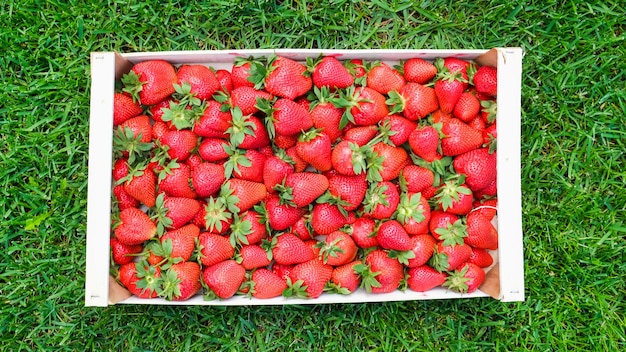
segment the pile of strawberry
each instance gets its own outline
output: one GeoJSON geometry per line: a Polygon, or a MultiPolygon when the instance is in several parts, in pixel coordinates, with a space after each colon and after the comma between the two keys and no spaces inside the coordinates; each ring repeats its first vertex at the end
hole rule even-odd
{"type": "Polygon", "coordinates": [[[495,99],[496,95],[496,69],[456,58],[436,59],[433,63],[415,57],[392,67],[385,63],[353,60],[343,62],[330,55],[300,62],[273,54],[266,58],[238,58],[230,70],[215,70],[203,65],[174,66],[160,59],[138,63],[122,79],[114,96],[114,187],[111,247],[116,278],[133,294],[142,298],[162,297],[169,300],[185,300],[197,294],[225,299],[241,293],[257,298],[287,296],[317,298],[324,292],[351,293],[361,287],[372,293],[384,293],[406,288],[422,292],[441,285],[457,292],[473,292],[485,279],[484,269],[494,263],[489,251],[498,248],[498,234],[491,222],[496,213],[495,99]]]}

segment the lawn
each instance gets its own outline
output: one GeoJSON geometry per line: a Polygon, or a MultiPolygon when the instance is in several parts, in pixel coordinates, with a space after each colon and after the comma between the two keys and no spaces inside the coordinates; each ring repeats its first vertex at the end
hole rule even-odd
{"type": "Polygon", "coordinates": [[[505,6],[496,1],[348,1],[218,1],[188,7],[177,2],[143,2],[23,1],[9,0],[0,5],[0,84],[0,350],[109,350],[120,351],[245,350],[468,350],[626,350],[626,286],[623,276],[626,272],[626,171],[626,61],[626,8],[622,2],[534,1],[508,2],[505,6]],[[103,308],[84,308],[85,245],[90,84],[89,52],[97,51],[143,51],[245,48],[330,48],[353,49],[380,48],[486,48],[517,45],[525,50],[522,97],[522,177],[526,302],[504,303],[489,298],[373,304],[267,307],[155,307],[120,305],[103,308]]]}

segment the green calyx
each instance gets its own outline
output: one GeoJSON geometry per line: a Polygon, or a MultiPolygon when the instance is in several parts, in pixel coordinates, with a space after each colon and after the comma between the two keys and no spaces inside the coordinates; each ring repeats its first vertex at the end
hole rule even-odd
{"type": "Polygon", "coordinates": [[[140,132],[136,137],[131,127],[126,127],[118,126],[113,135],[113,150],[116,158],[120,158],[124,152],[128,152],[128,164],[133,165],[137,159],[137,161],[148,159],[151,151],[155,144],[141,141],[142,135],[140,132]]]}
{"type": "Polygon", "coordinates": [[[464,238],[468,236],[467,230],[467,226],[459,219],[452,224],[448,223],[445,228],[439,228],[435,229],[435,233],[438,234],[443,243],[444,246],[449,246],[464,245],[464,238]]]}
{"type": "Polygon", "coordinates": [[[425,220],[424,211],[423,207],[420,207],[421,203],[421,193],[412,194],[409,198],[409,195],[405,193],[401,194],[400,202],[395,213],[395,219],[399,221],[402,224],[407,224],[411,220],[415,221],[416,223],[420,223],[425,220]]]}
{"type": "Polygon", "coordinates": [[[247,135],[255,136],[255,131],[256,126],[250,119],[251,115],[243,116],[241,109],[238,107],[234,107],[236,108],[231,109],[232,120],[231,121],[231,126],[225,131],[229,136],[230,145],[235,148],[239,146],[244,140],[247,135]]]}

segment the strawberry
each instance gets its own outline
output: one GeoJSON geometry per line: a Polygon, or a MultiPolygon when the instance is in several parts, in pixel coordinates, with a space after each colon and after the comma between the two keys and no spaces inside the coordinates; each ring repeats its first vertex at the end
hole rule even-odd
{"type": "Polygon", "coordinates": [[[160,141],[163,136],[164,135],[168,132],[170,131],[170,127],[164,122],[160,121],[155,121],[153,125],[152,126],[152,140],[161,142],[160,141]]]}
{"type": "Polygon", "coordinates": [[[408,157],[406,150],[401,147],[396,147],[380,142],[373,145],[373,152],[379,155],[382,159],[382,170],[380,171],[380,175],[383,181],[390,181],[398,177],[403,168],[406,164],[408,157]]]}
{"type": "MultiPolygon", "coordinates": [[[[161,238],[161,245],[164,252],[162,256],[170,259],[172,263],[180,261],[189,261],[195,249],[195,244],[200,232],[199,227],[193,224],[189,224],[180,228],[166,232],[161,238]]],[[[155,253],[159,255],[160,253],[155,253]]]]}
{"type": "Polygon", "coordinates": [[[397,114],[393,114],[386,117],[381,121],[381,125],[380,127],[381,133],[385,135],[389,142],[390,142],[395,146],[399,146],[407,142],[411,133],[417,128],[417,123],[413,121],[407,119],[397,114]]]}
{"type": "Polygon", "coordinates": [[[289,136],[280,134],[276,134],[272,141],[274,145],[276,148],[286,150],[296,146],[298,139],[298,134],[290,135],[289,136]]]}
{"type": "Polygon", "coordinates": [[[438,72],[434,87],[435,92],[439,104],[439,108],[445,113],[451,113],[459,100],[467,85],[467,74],[461,68],[453,68],[451,69],[445,65],[445,62],[452,62],[448,59],[437,59],[435,62],[438,72]]]}
{"type": "MultiPolygon", "coordinates": [[[[451,226],[459,221],[457,227],[463,224],[462,223],[457,215],[439,210],[434,210],[431,212],[431,216],[429,224],[429,231],[434,238],[438,241],[443,240],[440,236],[439,233],[447,229],[452,230],[451,226]]],[[[452,234],[460,234],[464,231],[461,228],[461,231],[456,231],[452,234]]]]}
{"type": "Polygon", "coordinates": [[[495,122],[496,121],[497,113],[497,103],[493,100],[483,100],[479,103],[481,104],[481,108],[480,115],[483,120],[486,124],[490,124],[495,122]]]}
{"type": "Polygon", "coordinates": [[[421,265],[423,266],[413,267],[408,270],[408,276],[407,283],[409,288],[414,291],[419,292],[425,292],[442,285],[446,280],[447,274],[438,271],[427,265],[421,265]]]}
{"type": "Polygon", "coordinates": [[[496,196],[497,194],[497,179],[494,179],[488,186],[478,191],[474,192],[474,197],[477,199],[491,198],[496,196]]]}
{"type": "Polygon", "coordinates": [[[113,189],[113,191],[119,210],[123,210],[127,208],[134,208],[139,207],[140,204],[139,201],[134,198],[124,191],[124,185],[116,185],[113,189]]]}
{"type": "Polygon", "coordinates": [[[142,252],[143,248],[142,244],[131,245],[127,245],[122,243],[116,238],[110,238],[110,244],[113,260],[117,265],[122,265],[133,262],[135,256],[142,252]]]}
{"type": "Polygon", "coordinates": [[[490,222],[497,213],[497,209],[498,203],[497,198],[488,198],[490,199],[478,200],[473,203],[473,207],[472,212],[481,214],[486,217],[490,222]]]}
{"type": "Polygon", "coordinates": [[[314,201],[328,189],[329,185],[329,182],[325,175],[309,172],[298,172],[287,175],[284,184],[277,187],[277,189],[281,190],[281,199],[288,204],[301,208],[306,206],[314,201]]]}
{"type": "Polygon", "coordinates": [[[314,127],[321,130],[329,136],[330,140],[334,143],[341,136],[342,132],[340,128],[339,128],[343,113],[344,113],[342,109],[336,107],[332,104],[328,102],[320,103],[315,104],[310,113],[310,114],[314,127]]]}
{"type": "Polygon", "coordinates": [[[232,178],[234,179],[227,180],[222,186],[220,192],[220,196],[226,200],[227,207],[234,212],[243,212],[250,209],[266,197],[267,191],[264,184],[240,179],[232,178]]]}
{"type": "Polygon", "coordinates": [[[132,95],[135,100],[139,99],[142,105],[153,105],[158,103],[170,96],[175,92],[174,85],[178,80],[176,72],[173,66],[165,60],[148,60],[134,65],[129,73],[122,76],[122,81],[125,86],[123,90],[132,95]]]}
{"type": "Polygon", "coordinates": [[[222,165],[204,162],[202,162],[195,167],[191,173],[191,179],[193,187],[199,197],[206,198],[214,194],[220,189],[222,184],[225,180],[224,173],[224,168],[222,165]]]}
{"type": "Polygon", "coordinates": [[[314,205],[312,212],[311,225],[316,233],[322,235],[327,235],[339,229],[345,225],[355,221],[354,213],[350,212],[344,215],[337,205],[326,203],[319,203],[314,205]]]}
{"type": "Polygon", "coordinates": [[[378,229],[377,240],[381,248],[400,251],[406,251],[411,249],[411,243],[410,238],[403,226],[397,220],[388,220],[381,223],[378,229]]]}
{"type": "Polygon", "coordinates": [[[253,87],[242,86],[236,87],[230,92],[230,97],[217,95],[215,99],[222,103],[227,103],[230,108],[239,108],[241,111],[243,116],[253,114],[259,111],[257,104],[259,100],[268,100],[272,98],[271,94],[270,94],[265,91],[254,89],[253,87]]]}
{"type": "Polygon", "coordinates": [[[467,226],[467,236],[465,239],[465,243],[475,248],[496,250],[498,247],[498,233],[488,217],[483,215],[479,212],[470,212],[467,216],[466,220],[467,226]]]}
{"type": "Polygon", "coordinates": [[[361,248],[367,248],[379,246],[376,234],[377,234],[377,226],[376,221],[369,217],[358,217],[352,225],[352,230],[351,235],[356,244],[361,248]]]}
{"type": "Polygon", "coordinates": [[[186,163],[176,163],[175,167],[168,169],[169,172],[164,173],[165,175],[158,183],[159,190],[169,196],[176,197],[196,198],[199,195],[191,188],[190,183],[192,176],[191,168],[186,163]]]}
{"type": "Polygon", "coordinates": [[[244,134],[244,137],[238,147],[244,149],[258,149],[270,146],[271,140],[270,142],[269,134],[266,129],[265,124],[257,116],[250,115],[245,118],[245,122],[249,127],[251,133],[244,134]]]}
{"type": "Polygon", "coordinates": [[[233,257],[235,253],[234,249],[230,243],[228,237],[220,236],[220,235],[207,232],[204,232],[199,235],[199,239],[200,261],[204,267],[208,267],[233,257]]]}
{"type": "Polygon", "coordinates": [[[212,96],[221,86],[214,72],[207,67],[202,65],[195,64],[191,65],[185,64],[178,68],[177,74],[179,86],[185,83],[190,84],[190,93],[196,98],[202,100],[209,100],[212,96]]]}
{"type": "Polygon", "coordinates": [[[144,261],[132,262],[122,265],[119,269],[119,280],[132,294],[140,298],[157,298],[157,290],[159,290],[162,282],[161,275],[161,271],[159,267],[148,265],[148,263],[144,261]]]}
{"type": "Polygon", "coordinates": [[[231,229],[230,241],[233,246],[244,244],[255,244],[260,243],[263,239],[267,238],[268,234],[266,227],[262,221],[262,215],[252,209],[239,215],[234,214],[231,229]]]}
{"type": "Polygon", "coordinates": [[[456,172],[467,175],[465,181],[470,189],[473,191],[477,191],[485,188],[491,184],[495,179],[497,174],[496,165],[497,158],[496,153],[490,153],[487,148],[478,148],[457,156],[453,162],[456,172]]]}
{"type": "Polygon", "coordinates": [[[465,293],[471,293],[477,290],[479,287],[485,280],[486,275],[483,269],[472,263],[464,263],[457,268],[446,280],[446,282],[442,285],[456,292],[465,293]]]}
{"type": "Polygon", "coordinates": [[[198,137],[192,130],[174,130],[166,133],[160,140],[163,145],[169,147],[167,151],[171,159],[176,159],[179,161],[185,161],[191,154],[192,150],[196,148],[198,141],[198,137]]]}
{"type": "Polygon", "coordinates": [[[147,112],[154,122],[164,122],[162,117],[166,110],[170,108],[170,105],[173,101],[175,104],[175,100],[171,99],[165,99],[158,103],[149,107],[148,112],[147,112]]]}
{"type": "Polygon", "coordinates": [[[295,265],[285,265],[274,262],[271,267],[272,272],[284,280],[288,279],[291,272],[291,271],[295,265]]]}
{"type": "Polygon", "coordinates": [[[226,299],[232,297],[238,290],[241,285],[245,280],[246,271],[244,267],[232,260],[226,260],[210,266],[209,266],[204,269],[202,277],[204,282],[211,291],[212,294],[207,295],[210,299],[213,295],[221,299],[226,299]]]}
{"type": "Polygon", "coordinates": [[[342,231],[334,231],[328,235],[324,241],[321,241],[315,246],[320,249],[319,255],[325,265],[326,264],[333,266],[338,266],[346,264],[354,260],[357,253],[357,246],[351,237],[342,231]]]}
{"type": "Polygon", "coordinates": [[[405,187],[408,192],[416,193],[421,192],[434,184],[435,180],[435,176],[433,172],[426,168],[420,166],[414,165],[406,165],[402,170],[400,176],[399,174],[401,187],[405,187]]]}
{"type": "Polygon", "coordinates": [[[382,94],[387,94],[391,91],[400,91],[406,82],[402,74],[385,63],[382,62],[370,69],[367,75],[366,82],[367,87],[369,87],[382,94]]]}
{"type": "Polygon", "coordinates": [[[478,248],[472,248],[472,254],[468,260],[468,263],[472,263],[482,268],[487,268],[493,264],[493,258],[487,250],[478,248]]]}
{"type": "Polygon", "coordinates": [[[130,95],[121,93],[114,93],[113,125],[113,126],[117,126],[129,119],[137,116],[142,114],[143,110],[140,104],[134,100],[130,95]]]}
{"type": "Polygon", "coordinates": [[[356,89],[349,88],[343,95],[343,98],[340,104],[340,107],[346,108],[345,112],[339,127],[344,128],[348,121],[360,126],[374,125],[381,121],[384,117],[388,115],[389,111],[385,101],[385,97],[380,93],[368,87],[360,87],[356,89]]]}
{"type": "Polygon", "coordinates": [[[313,167],[322,172],[328,171],[332,168],[331,157],[331,149],[332,149],[330,137],[319,129],[311,129],[299,135],[299,137],[296,146],[296,150],[299,156],[313,167]]]}
{"type": "Polygon", "coordinates": [[[194,262],[180,262],[171,266],[163,276],[163,281],[162,288],[158,291],[159,296],[163,297],[168,300],[179,301],[184,301],[195,295],[201,288],[200,278],[201,276],[201,269],[198,263],[194,262]]]}
{"type": "Polygon", "coordinates": [[[286,155],[284,151],[280,151],[274,155],[266,158],[263,169],[263,181],[267,189],[271,191],[276,185],[280,184],[287,175],[294,173],[293,160],[286,155]]]}
{"type": "Polygon", "coordinates": [[[343,140],[334,147],[331,154],[331,162],[334,170],[343,175],[351,176],[365,174],[367,163],[366,165],[367,151],[354,142],[343,140]]]}
{"type": "Polygon", "coordinates": [[[254,298],[265,299],[281,296],[284,290],[288,288],[285,279],[267,269],[261,268],[254,271],[251,276],[251,280],[252,284],[249,292],[254,298]]]}
{"type": "Polygon", "coordinates": [[[331,287],[337,292],[343,294],[349,294],[357,290],[361,283],[360,275],[356,272],[355,267],[359,266],[363,266],[362,261],[358,260],[354,261],[334,268],[331,277],[331,287]]]}
{"type": "Polygon", "coordinates": [[[253,245],[245,245],[240,248],[236,261],[240,264],[247,270],[266,267],[270,264],[270,260],[267,253],[261,246],[252,244],[253,245]]]}
{"type": "Polygon", "coordinates": [[[496,150],[497,146],[497,127],[496,122],[495,122],[483,129],[483,146],[489,148],[489,151],[493,152],[496,150]]]}
{"type": "Polygon", "coordinates": [[[229,147],[228,146],[223,139],[215,138],[203,138],[198,148],[198,151],[202,159],[208,162],[218,162],[226,159],[230,156],[226,151],[225,147],[229,147]]]}
{"type": "Polygon", "coordinates": [[[150,118],[146,115],[139,115],[128,119],[119,125],[123,131],[128,127],[133,133],[134,138],[139,138],[141,142],[147,143],[151,142],[152,134],[152,128],[150,124],[150,118]]]}
{"type": "Polygon", "coordinates": [[[302,106],[292,100],[284,98],[280,98],[272,104],[266,100],[260,100],[258,106],[266,115],[266,125],[270,138],[279,135],[289,136],[296,135],[303,131],[310,129],[313,124],[309,111],[302,106]]]}
{"type": "Polygon", "coordinates": [[[308,167],[308,163],[299,157],[294,142],[294,145],[285,150],[286,155],[293,160],[294,164],[293,164],[295,173],[296,172],[303,172],[308,167]]]}
{"type": "Polygon", "coordinates": [[[486,130],[486,125],[481,116],[477,115],[475,117],[470,119],[470,120],[467,124],[474,129],[482,133],[484,133],[485,128],[486,130]]]}
{"type": "Polygon", "coordinates": [[[467,152],[471,150],[479,148],[483,142],[482,133],[469,126],[460,120],[455,118],[452,118],[444,122],[441,131],[446,136],[442,138],[441,143],[443,154],[449,156],[456,156],[467,152]]]}
{"type": "Polygon", "coordinates": [[[172,197],[166,196],[162,192],[157,198],[155,203],[156,207],[154,210],[154,217],[156,220],[158,231],[161,235],[165,229],[177,229],[190,222],[200,210],[200,203],[195,199],[180,197],[172,197]]]}
{"type": "Polygon", "coordinates": [[[453,116],[467,123],[477,116],[481,108],[480,102],[472,92],[463,92],[460,97],[455,106],[452,112],[453,116]]]}
{"type": "Polygon", "coordinates": [[[224,138],[224,134],[231,125],[232,123],[232,115],[230,111],[222,112],[222,104],[214,100],[208,100],[202,114],[194,121],[193,130],[198,136],[203,137],[224,138]]]}
{"type": "Polygon", "coordinates": [[[263,183],[263,169],[266,157],[261,153],[254,149],[243,150],[235,148],[227,147],[225,149],[229,155],[229,159],[225,162],[224,169],[226,178],[230,178],[232,177],[259,183],[263,183]]]}
{"type": "MultiPolygon", "coordinates": [[[[312,86],[312,79],[308,75],[306,66],[285,57],[270,55],[263,83],[266,91],[275,96],[281,97],[294,100],[293,99],[304,94],[310,90],[312,86]]],[[[259,69],[259,65],[253,65],[250,71],[255,71],[259,69]]]]}
{"type": "Polygon", "coordinates": [[[457,268],[471,257],[472,249],[469,245],[465,244],[459,245],[444,245],[442,241],[440,241],[435,248],[433,255],[429,261],[428,264],[439,271],[451,271],[457,268]]]}
{"type": "Polygon", "coordinates": [[[363,86],[366,82],[367,72],[365,68],[363,60],[359,59],[352,59],[345,63],[345,66],[353,77],[355,78],[354,84],[358,86],[363,86]]]}
{"type": "Polygon", "coordinates": [[[375,277],[380,285],[379,287],[371,287],[371,293],[387,293],[396,290],[400,285],[400,283],[404,277],[403,265],[396,259],[390,258],[387,252],[380,250],[375,250],[366,255],[365,264],[369,266],[369,270],[373,273],[379,273],[375,277]]]}
{"type": "Polygon", "coordinates": [[[491,97],[495,97],[497,94],[497,70],[495,67],[487,66],[480,66],[476,72],[473,77],[473,81],[476,88],[476,91],[487,96],[491,97]]]}
{"type": "Polygon", "coordinates": [[[437,243],[433,236],[429,234],[423,234],[419,235],[411,236],[411,250],[414,254],[414,258],[409,259],[408,262],[407,267],[412,268],[421,266],[427,263],[430,259],[434,253],[434,249],[437,243]]]}
{"type": "Polygon", "coordinates": [[[421,119],[425,117],[439,108],[438,102],[435,90],[431,87],[427,87],[417,83],[408,83],[398,91],[391,91],[386,102],[391,107],[390,112],[391,114],[402,113],[405,118],[414,121],[421,119]]]}
{"type": "Polygon", "coordinates": [[[439,158],[440,154],[439,152],[440,134],[434,126],[425,126],[423,127],[418,127],[409,135],[408,142],[411,149],[416,155],[428,162],[431,162],[439,158]]]}
{"type": "Polygon", "coordinates": [[[402,193],[400,197],[400,202],[396,210],[395,217],[404,228],[409,235],[415,235],[428,233],[428,226],[430,219],[430,207],[428,203],[428,200],[419,193],[410,193],[402,193]]]}
{"type": "Polygon", "coordinates": [[[272,257],[278,264],[289,265],[301,263],[314,259],[315,255],[312,248],[299,238],[291,233],[286,233],[274,237],[269,245],[271,248],[272,257]]]}
{"type": "Polygon", "coordinates": [[[225,93],[229,93],[234,87],[231,72],[227,70],[223,69],[218,69],[215,73],[217,79],[220,85],[219,91],[221,91],[225,93]]]}
{"type": "Polygon", "coordinates": [[[434,197],[437,204],[442,209],[447,212],[459,215],[464,215],[470,212],[472,208],[473,196],[472,191],[468,188],[466,184],[459,184],[459,180],[449,180],[438,188],[434,197]]]}
{"type": "Polygon", "coordinates": [[[254,87],[254,83],[249,80],[250,74],[251,64],[254,62],[260,62],[252,58],[248,58],[236,57],[230,72],[233,88],[244,87],[254,87]]]}
{"type": "Polygon", "coordinates": [[[382,181],[384,182],[373,183],[368,190],[365,197],[363,210],[365,214],[375,219],[383,219],[390,218],[395,211],[399,203],[400,198],[399,193],[395,185],[389,181],[382,181]]]}
{"type": "Polygon", "coordinates": [[[311,77],[314,85],[319,88],[324,87],[328,87],[333,90],[346,88],[350,86],[354,83],[354,78],[338,59],[332,56],[325,56],[315,62],[312,60],[307,60],[312,68],[312,72],[311,77]]]}
{"type": "Polygon", "coordinates": [[[128,162],[129,161],[125,158],[120,158],[116,160],[115,161],[113,167],[112,175],[114,181],[119,184],[117,181],[121,179],[126,177],[129,173],[130,168],[128,162]]]}
{"type": "Polygon", "coordinates": [[[119,215],[121,224],[114,229],[115,238],[121,243],[127,245],[135,245],[140,244],[154,237],[157,232],[157,228],[155,224],[146,213],[137,208],[128,208],[121,211],[119,215]]]}
{"type": "Polygon", "coordinates": [[[412,58],[404,62],[403,67],[404,78],[409,82],[413,82],[421,84],[425,84],[429,82],[436,76],[437,72],[437,68],[431,63],[425,60],[418,58],[412,58]]]}
{"type": "Polygon", "coordinates": [[[335,174],[328,178],[329,184],[329,193],[333,196],[342,200],[342,207],[347,211],[355,210],[362,202],[368,189],[368,185],[365,174],[353,176],[347,176],[339,174],[335,174]]]}
{"type": "Polygon", "coordinates": [[[357,126],[350,128],[346,130],[343,136],[343,140],[355,143],[360,146],[363,146],[367,144],[378,134],[379,130],[376,125],[369,125],[367,126],[357,126]]]}
{"type": "Polygon", "coordinates": [[[289,297],[293,296],[300,297],[317,298],[322,294],[326,284],[331,278],[333,270],[331,266],[324,264],[316,258],[308,261],[298,264],[291,270],[287,283],[288,287],[283,293],[284,296],[289,297]]]}
{"type": "Polygon", "coordinates": [[[311,225],[310,214],[306,214],[302,217],[292,225],[291,231],[297,236],[301,239],[305,241],[311,239],[313,234],[313,230],[311,225]]]}

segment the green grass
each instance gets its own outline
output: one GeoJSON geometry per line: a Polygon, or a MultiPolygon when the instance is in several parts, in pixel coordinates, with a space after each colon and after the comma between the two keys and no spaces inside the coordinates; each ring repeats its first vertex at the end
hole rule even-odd
{"type": "Polygon", "coordinates": [[[502,3],[495,1],[331,1],[217,1],[192,7],[173,2],[101,2],[9,1],[0,5],[0,84],[0,339],[0,350],[222,350],[464,350],[581,350],[614,351],[626,349],[625,283],[622,275],[626,272],[626,171],[626,84],[625,6],[622,2],[532,1],[502,3]],[[522,166],[526,302],[502,303],[491,299],[288,307],[153,307],[120,305],[106,308],[84,308],[85,238],[89,111],[89,53],[93,51],[146,51],[244,48],[488,48],[498,46],[521,46],[526,52],[523,77],[522,166]]]}

